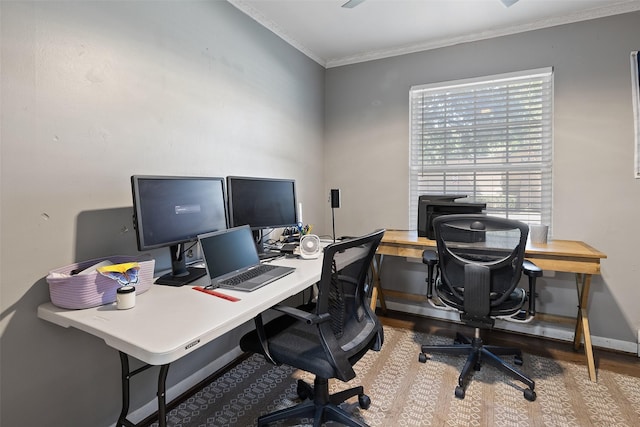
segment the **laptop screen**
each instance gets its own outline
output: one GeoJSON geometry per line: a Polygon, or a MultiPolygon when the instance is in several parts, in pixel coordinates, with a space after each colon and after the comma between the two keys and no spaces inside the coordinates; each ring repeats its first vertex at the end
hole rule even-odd
{"type": "Polygon", "coordinates": [[[260,263],[252,233],[248,225],[225,230],[223,230],[199,236],[199,240],[202,248],[205,261],[210,278],[215,278],[234,271],[260,263]]]}

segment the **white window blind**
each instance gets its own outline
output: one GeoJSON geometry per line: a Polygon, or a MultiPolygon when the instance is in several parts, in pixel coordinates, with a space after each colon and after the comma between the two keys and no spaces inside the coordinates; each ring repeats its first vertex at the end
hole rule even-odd
{"type": "Polygon", "coordinates": [[[552,192],[552,131],[553,77],[551,68],[540,69],[481,78],[412,87],[410,93],[411,146],[410,151],[410,192],[409,223],[411,228],[416,228],[417,206],[418,196],[424,194],[466,194],[476,202],[486,202],[488,214],[519,220],[531,224],[550,224],[552,192]]]}

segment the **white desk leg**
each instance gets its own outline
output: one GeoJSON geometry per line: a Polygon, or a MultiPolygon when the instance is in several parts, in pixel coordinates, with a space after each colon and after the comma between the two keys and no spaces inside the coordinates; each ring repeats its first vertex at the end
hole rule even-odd
{"type": "MultiPolygon", "coordinates": [[[[154,366],[148,364],[130,372],[129,362],[127,354],[120,351],[121,369],[122,403],[122,408],[116,426],[133,427],[137,425],[127,419],[130,406],[130,380],[134,376],[154,366]]],[[[158,377],[158,391],[157,395],[158,405],[158,411],[157,411],[159,427],[166,427],[166,380],[170,364],[160,365],[160,371],[158,377]]],[[[139,424],[144,424],[149,418],[154,419],[154,415],[150,416],[139,424]]]]}

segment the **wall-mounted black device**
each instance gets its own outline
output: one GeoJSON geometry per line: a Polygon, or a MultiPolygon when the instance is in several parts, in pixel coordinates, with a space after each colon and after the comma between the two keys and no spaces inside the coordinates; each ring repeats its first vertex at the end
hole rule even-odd
{"type": "Polygon", "coordinates": [[[330,194],[331,207],[334,208],[340,208],[340,190],[338,189],[331,189],[330,194]]]}
{"type": "Polygon", "coordinates": [[[338,189],[331,189],[330,192],[330,200],[332,215],[333,242],[335,243],[336,239],[335,224],[335,209],[340,207],[340,190],[338,189]]]}
{"type": "Polygon", "coordinates": [[[423,195],[419,196],[418,205],[418,220],[417,229],[419,237],[425,237],[434,240],[435,236],[433,226],[433,219],[441,215],[454,214],[476,214],[481,213],[486,207],[486,203],[479,203],[457,202],[456,200],[462,198],[466,198],[466,195],[461,195],[453,194],[451,195],[423,195]]]}

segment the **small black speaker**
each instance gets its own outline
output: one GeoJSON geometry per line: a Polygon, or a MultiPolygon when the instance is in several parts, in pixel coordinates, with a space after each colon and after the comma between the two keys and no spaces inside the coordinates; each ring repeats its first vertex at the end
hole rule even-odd
{"type": "Polygon", "coordinates": [[[330,200],[331,198],[331,207],[334,208],[340,208],[340,190],[338,189],[331,189],[330,200]]]}

